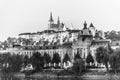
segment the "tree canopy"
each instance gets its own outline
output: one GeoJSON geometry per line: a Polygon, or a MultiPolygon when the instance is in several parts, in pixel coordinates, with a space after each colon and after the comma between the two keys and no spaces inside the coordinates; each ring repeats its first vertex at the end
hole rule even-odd
{"type": "Polygon", "coordinates": [[[109,56],[106,48],[102,46],[96,49],[96,59],[98,63],[103,63],[106,67],[108,71],[108,68],[109,56]]]}
{"type": "Polygon", "coordinates": [[[24,66],[28,65],[30,62],[30,60],[28,56],[26,54],[23,59],[24,66]]]}
{"type": "Polygon", "coordinates": [[[64,57],[63,62],[65,62],[70,61],[70,58],[67,52],[64,57]]]}
{"type": "Polygon", "coordinates": [[[77,51],[77,55],[76,53],[74,59],[81,59],[81,57],[79,53],[77,51]]]}
{"type": "Polygon", "coordinates": [[[57,64],[61,62],[61,59],[58,53],[55,53],[53,54],[52,63],[56,63],[57,64]]]}
{"type": "Polygon", "coordinates": [[[7,72],[7,73],[9,72],[13,72],[20,71],[23,61],[23,56],[17,54],[3,53],[5,54],[0,54],[0,58],[1,62],[0,61],[1,67],[1,71],[3,72],[7,72]]]}
{"type": "Polygon", "coordinates": [[[48,63],[47,64],[51,62],[51,58],[49,54],[45,53],[44,54],[44,63],[48,63]]]}
{"type": "Polygon", "coordinates": [[[120,50],[117,50],[111,55],[110,60],[110,65],[112,69],[112,70],[116,72],[120,67],[120,50]]]}
{"type": "Polygon", "coordinates": [[[94,62],[93,55],[92,57],[91,53],[89,53],[86,59],[86,62],[89,63],[91,62],[92,64],[94,62]]]}
{"type": "Polygon", "coordinates": [[[32,58],[31,56],[31,61],[32,65],[35,69],[35,70],[39,71],[40,70],[44,67],[44,60],[43,56],[40,56],[42,55],[38,52],[34,52],[32,58]]]}

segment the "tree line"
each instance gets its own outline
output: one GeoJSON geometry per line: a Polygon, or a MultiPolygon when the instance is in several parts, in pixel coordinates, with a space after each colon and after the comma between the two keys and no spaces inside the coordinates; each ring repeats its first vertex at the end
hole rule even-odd
{"type": "MultiPolygon", "coordinates": [[[[62,67],[58,64],[61,63],[61,58],[59,54],[58,53],[54,53],[53,56],[53,58],[51,58],[49,54],[45,53],[43,54],[45,55],[42,55],[38,52],[34,52],[32,56],[30,58],[28,55],[24,55],[14,54],[8,53],[0,54],[0,65],[2,72],[16,72],[20,71],[22,67],[26,67],[28,64],[32,64],[33,67],[36,73],[36,71],[41,71],[42,69],[46,69],[52,67],[56,68],[60,68],[62,67]]],[[[67,63],[65,62],[70,61],[70,58],[67,52],[64,56],[63,61],[63,62],[67,63]]]]}
{"type": "MultiPolygon", "coordinates": [[[[64,63],[67,63],[67,61],[71,61],[70,57],[67,52],[66,55],[65,53],[63,60],[61,60],[61,58],[59,54],[58,53],[54,53],[52,59],[51,56],[49,54],[45,53],[43,54],[45,55],[42,55],[38,52],[34,52],[32,56],[30,57],[29,57],[26,55],[13,54],[9,53],[0,54],[0,67],[1,71],[6,73],[11,72],[18,72],[20,71],[22,67],[26,67],[28,64],[32,64],[33,68],[34,68],[35,72],[40,71],[44,69],[47,69],[52,67],[55,68],[63,68],[58,64],[62,62],[64,63]]],[[[120,67],[120,50],[118,50],[114,51],[110,46],[110,45],[107,47],[101,47],[97,48],[95,55],[96,57],[96,61],[100,64],[104,64],[107,70],[107,71],[111,71],[112,70],[113,72],[117,72],[120,67]],[[110,64],[110,68],[109,66],[110,64]]],[[[94,59],[92,55],[90,54],[92,53],[88,53],[88,55],[86,59],[87,60],[82,59],[80,55],[80,53],[77,53],[76,55],[75,53],[73,65],[72,69],[75,74],[80,74],[80,73],[85,71],[86,70],[86,66],[85,63],[94,63],[94,59]]]]}

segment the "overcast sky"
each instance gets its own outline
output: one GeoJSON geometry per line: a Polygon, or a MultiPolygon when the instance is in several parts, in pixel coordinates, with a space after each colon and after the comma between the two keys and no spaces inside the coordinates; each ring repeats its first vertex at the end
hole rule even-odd
{"type": "Polygon", "coordinates": [[[79,28],[79,29],[83,28],[83,23],[85,19],[88,23],[88,25],[92,22],[97,29],[100,30],[106,31],[111,30],[117,30],[117,32],[120,28],[120,0],[0,0],[0,41],[3,40],[7,39],[7,37],[11,36],[16,36],[20,33],[27,32],[35,32],[47,29],[48,22],[50,14],[51,11],[53,14],[53,18],[55,21],[56,22],[58,16],[59,16],[61,21],[64,22],[67,27],[71,28],[73,24],[74,29],[75,28],[79,28]]]}

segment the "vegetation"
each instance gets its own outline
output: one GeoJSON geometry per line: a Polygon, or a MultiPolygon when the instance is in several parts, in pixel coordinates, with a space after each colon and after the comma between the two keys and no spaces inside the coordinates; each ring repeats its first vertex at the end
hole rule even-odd
{"type": "Polygon", "coordinates": [[[79,53],[77,51],[77,53],[74,58],[76,60],[77,59],[81,59],[81,57],[79,53]]]}
{"type": "Polygon", "coordinates": [[[115,51],[111,56],[110,59],[110,65],[113,71],[115,72],[120,71],[120,50],[115,51]]]}
{"type": "Polygon", "coordinates": [[[31,63],[33,67],[35,70],[36,71],[41,71],[39,70],[43,69],[44,65],[44,57],[42,56],[41,55],[39,52],[37,52],[33,53],[33,56],[31,58],[31,63]]]}
{"type": "Polygon", "coordinates": [[[74,74],[79,75],[83,72],[85,71],[85,61],[82,60],[84,59],[76,59],[73,64],[72,71],[73,69],[74,74]]]}
{"type": "MultiPolygon", "coordinates": [[[[54,52],[52,60],[49,54],[45,53],[44,53],[43,57],[39,52],[34,52],[32,56],[32,57],[29,58],[27,55],[21,56],[23,55],[13,54],[8,53],[0,54],[0,61],[1,67],[0,65],[2,72],[6,73],[11,72],[16,72],[21,70],[23,63],[25,67],[26,66],[29,64],[33,64],[32,65],[36,72],[37,71],[41,71],[45,66],[43,65],[48,65],[50,63],[57,64],[57,68],[58,66],[58,65],[61,61],[60,55],[57,53],[55,53],[54,52]]],[[[109,70],[108,65],[109,62],[111,69],[115,72],[117,72],[120,68],[120,50],[118,50],[114,52],[110,46],[109,44],[108,47],[101,47],[97,48],[96,53],[96,59],[98,63],[102,63],[106,66],[107,70],[109,70]]],[[[86,70],[86,69],[84,58],[83,60],[78,52],[77,53],[75,56],[75,57],[72,69],[71,69],[74,73],[75,74],[79,75],[80,74],[86,70]]],[[[86,59],[86,62],[89,63],[94,63],[94,60],[91,54],[92,53],[89,53],[86,59]]],[[[70,60],[70,58],[68,54],[66,53],[64,57],[63,62],[71,61],[70,60]]]]}
{"type": "Polygon", "coordinates": [[[92,53],[89,53],[86,59],[86,63],[94,63],[94,60],[92,55],[90,54],[92,53]]]}
{"type": "Polygon", "coordinates": [[[50,62],[51,64],[51,57],[48,55],[50,54],[44,53],[44,63],[46,66],[47,67],[50,62]]]}
{"type": "Polygon", "coordinates": [[[63,62],[67,63],[65,62],[70,61],[70,58],[68,54],[66,53],[64,57],[63,62]]]}
{"type": "Polygon", "coordinates": [[[0,58],[1,62],[0,61],[2,72],[5,73],[13,72],[20,71],[20,70],[22,66],[23,60],[23,56],[15,54],[11,55],[10,53],[6,53],[4,54],[0,54],[0,58]]]}
{"type": "Polygon", "coordinates": [[[106,48],[102,47],[98,47],[100,48],[97,48],[96,53],[96,59],[98,63],[103,63],[108,71],[109,69],[108,68],[109,56],[106,48]]]}
{"type": "Polygon", "coordinates": [[[28,56],[26,54],[23,59],[23,65],[26,66],[30,63],[30,60],[28,56]]]}
{"type": "Polygon", "coordinates": [[[58,65],[61,61],[61,59],[58,53],[54,53],[53,56],[52,61],[53,65],[54,63],[57,64],[57,67],[58,65]]]}

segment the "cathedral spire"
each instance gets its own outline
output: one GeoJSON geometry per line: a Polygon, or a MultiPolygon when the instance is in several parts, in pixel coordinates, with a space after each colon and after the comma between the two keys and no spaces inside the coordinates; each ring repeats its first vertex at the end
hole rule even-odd
{"type": "Polygon", "coordinates": [[[85,20],[84,22],[84,28],[82,29],[87,29],[87,24],[85,20]]]}
{"type": "Polygon", "coordinates": [[[50,14],[50,18],[49,22],[53,22],[54,21],[52,17],[52,11],[50,14]]]}

